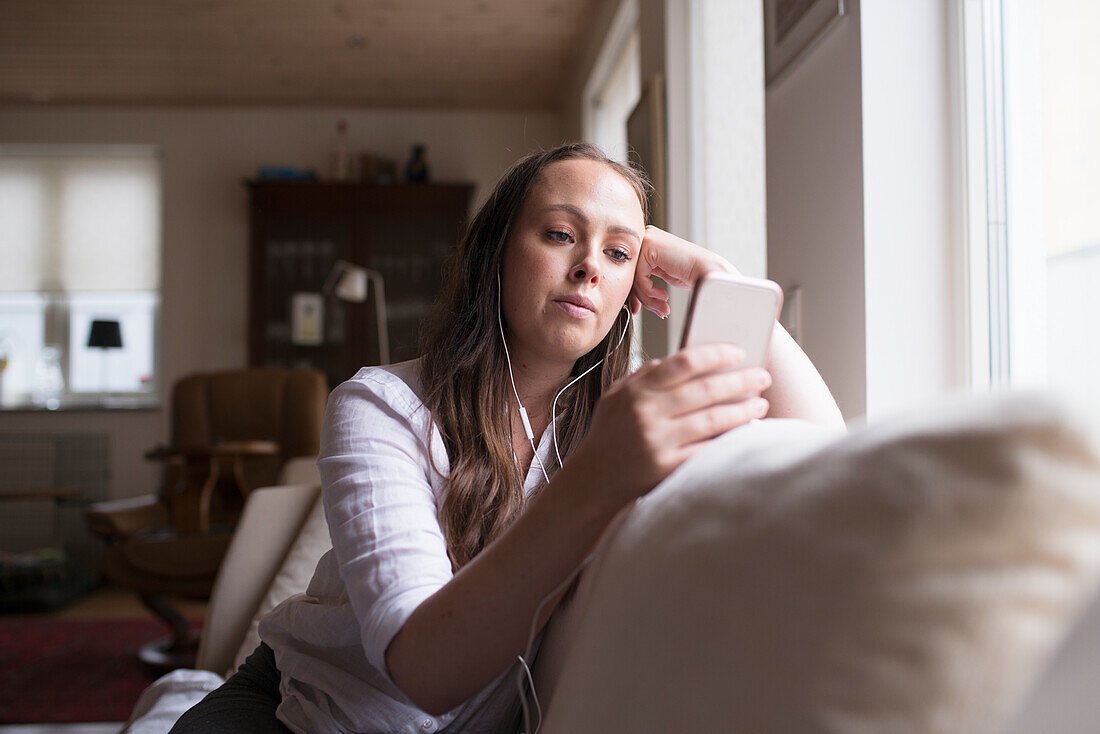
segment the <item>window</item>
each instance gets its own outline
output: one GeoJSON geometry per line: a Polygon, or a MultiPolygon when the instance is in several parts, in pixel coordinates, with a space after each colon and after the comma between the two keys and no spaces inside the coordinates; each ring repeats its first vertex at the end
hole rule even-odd
{"type": "Polygon", "coordinates": [[[970,248],[971,358],[973,383],[978,387],[1040,385],[1071,392],[1081,404],[1100,409],[1100,332],[1094,322],[1100,311],[1100,212],[1094,204],[1100,196],[1100,99],[1092,90],[1100,73],[1100,52],[1092,41],[1100,30],[1100,6],[1085,0],[1045,0],[1041,3],[1018,0],[963,0],[962,11],[968,194],[968,243],[970,248]]]}
{"type": "Polygon", "coordinates": [[[638,32],[636,27],[628,37],[610,73],[592,103],[592,140],[612,158],[625,163],[627,159],[627,120],[640,99],[640,65],[638,32]]]}
{"type": "Polygon", "coordinates": [[[155,150],[145,146],[5,146],[0,146],[0,261],[6,265],[0,269],[0,404],[3,408],[128,407],[155,403],[155,349],[160,270],[160,162],[155,150]]]}
{"type": "Polygon", "coordinates": [[[638,25],[638,8],[636,0],[623,0],[610,27],[605,43],[595,63],[584,93],[584,138],[600,147],[610,157],[621,162],[627,162],[627,120],[640,99],[640,51],[638,25]]]}

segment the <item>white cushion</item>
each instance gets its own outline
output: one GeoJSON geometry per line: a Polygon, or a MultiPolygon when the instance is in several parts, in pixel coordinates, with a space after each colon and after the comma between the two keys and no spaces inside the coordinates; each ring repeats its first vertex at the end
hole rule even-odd
{"type": "Polygon", "coordinates": [[[165,734],[187,710],[200,701],[209,693],[224,683],[222,677],[213,672],[202,670],[180,669],[162,676],[144,690],[134,708],[129,720],[119,734],[165,734]]]}
{"type": "Polygon", "coordinates": [[[196,667],[220,673],[231,673],[236,667],[229,667],[256,613],[257,607],[270,592],[271,582],[283,565],[290,549],[300,535],[304,520],[312,507],[318,503],[319,488],[314,483],[263,488],[255,490],[250,494],[228,550],[220,568],[211,596],[197,657],[196,667]]]}
{"type": "MultiPolygon", "coordinates": [[[[279,477],[279,486],[260,488],[250,493],[214,585],[198,652],[196,667],[229,675],[236,669],[235,654],[250,631],[254,634],[257,609],[270,590],[271,581],[282,567],[303,526],[304,519],[318,501],[320,480],[315,457],[297,457],[284,464],[279,477]]],[[[300,587],[303,591],[309,579],[308,575],[300,587]]]]}
{"type": "Polygon", "coordinates": [[[572,614],[555,615],[543,646],[554,665],[538,658],[535,687],[544,707],[552,696],[543,734],[620,731],[837,732],[848,734],[944,734],[995,731],[1013,712],[1096,584],[1100,558],[1100,460],[1081,428],[1053,403],[1033,395],[962,400],[921,414],[874,425],[836,441],[819,429],[797,421],[761,421],[722,437],[638,503],[608,538],[582,579],[572,614]]]}
{"type": "Polygon", "coordinates": [[[260,618],[281,602],[293,595],[304,592],[308,586],[320,558],[332,547],[331,540],[325,519],[322,500],[318,496],[295,541],[287,553],[265,594],[255,611],[234,660],[234,670],[241,665],[260,643],[258,628],[260,618]]]}

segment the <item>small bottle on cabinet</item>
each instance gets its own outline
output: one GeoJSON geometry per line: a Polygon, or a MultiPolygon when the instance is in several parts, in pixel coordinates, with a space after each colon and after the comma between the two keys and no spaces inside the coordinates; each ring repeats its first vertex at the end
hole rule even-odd
{"type": "Polygon", "coordinates": [[[332,153],[332,178],[337,181],[349,181],[352,177],[352,158],[347,138],[347,121],[342,119],[337,122],[337,134],[332,153]]]}

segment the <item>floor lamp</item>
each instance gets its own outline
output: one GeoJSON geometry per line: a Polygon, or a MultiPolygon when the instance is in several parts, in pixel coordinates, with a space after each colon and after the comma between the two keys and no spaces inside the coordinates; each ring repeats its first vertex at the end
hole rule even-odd
{"type": "Polygon", "coordinates": [[[377,325],[378,351],[380,364],[390,364],[389,351],[388,323],[385,298],[384,281],[382,273],[344,260],[338,260],[327,277],[323,289],[323,294],[333,293],[343,300],[356,303],[366,302],[369,294],[373,296],[377,325]]]}

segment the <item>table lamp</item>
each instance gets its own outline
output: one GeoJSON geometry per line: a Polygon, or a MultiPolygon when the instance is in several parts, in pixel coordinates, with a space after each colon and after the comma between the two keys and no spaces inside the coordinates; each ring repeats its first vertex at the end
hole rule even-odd
{"type": "Polygon", "coordinates": [[[108,375],[106,350],[122,348],[121,328],[119,320],[98,319],[91,322],[87,343],[87,347],[101,349],[101,366],[102,376],[100,388],[100,392],[109,392],[108,385],[108,375]]]}

